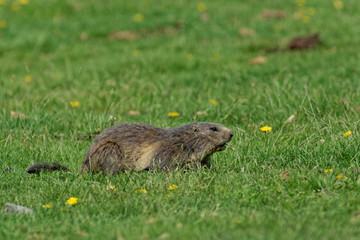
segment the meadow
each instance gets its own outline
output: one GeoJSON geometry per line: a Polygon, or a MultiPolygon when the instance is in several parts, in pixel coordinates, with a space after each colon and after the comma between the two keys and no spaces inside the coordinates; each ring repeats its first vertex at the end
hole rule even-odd
{"type": "Polygon", "coordinates": [[[360,56],[360,6],[357,0],[291,0],[214,0],[202,1],[178,0],[99,1],[91,0],[0,0],[0,209],[7,202],[29,207],[35,211],[34,215],[0,213],[0,239],[287,239],[358,239],[360,235],[360,142],[359,138],[360,100],[359,62],[360,56]],[[183,125],[195,121],[217,122],[233,129],[234,136],[228,149],[213,156],[211,169],[135,172],[126,172],[113,176],[77,173],[92,139],[82,137],[122,122],[142,122],[165,128],[183,125]],[[268,49],[286,48],[292,38],[318,33],[322,41],[313,48],[303,51],[282,51],[267,54],[268,49]],[[68,166],[73,172],[56,172],[31,175],[24,171],[34,162],[57,162],[68,166]],[[271,127],[271,131],[265,132],[259,129],[265,126],[271,127]]]}

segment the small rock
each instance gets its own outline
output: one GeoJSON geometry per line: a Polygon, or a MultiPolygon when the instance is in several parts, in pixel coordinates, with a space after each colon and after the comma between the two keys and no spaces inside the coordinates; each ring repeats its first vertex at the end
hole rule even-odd
{"type": "Polygon", "coordinates": [[[3,208],[3,212],[5,213],[9,213],[26,214],[34,214],[34,211],[32,209],[19,205],[9,203],[5,203],[3,208]]]}

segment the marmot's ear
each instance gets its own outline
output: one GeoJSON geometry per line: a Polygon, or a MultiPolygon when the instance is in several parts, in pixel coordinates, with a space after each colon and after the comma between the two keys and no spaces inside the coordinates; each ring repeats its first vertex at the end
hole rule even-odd
{"type": "Polygon", "coordinates": [[[195,132],[199,132],[200,130],[198,126],[199,125],[193,125],[193,131],[195,132]]]}

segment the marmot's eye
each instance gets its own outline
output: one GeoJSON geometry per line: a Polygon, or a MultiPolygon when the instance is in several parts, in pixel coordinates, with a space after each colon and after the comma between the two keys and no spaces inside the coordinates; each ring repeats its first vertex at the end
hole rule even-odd
{"type": "Polygon", "coordinates": [[[219,130],[215,127],[211,127],[210,130],[218,132],[217,131],[219,130]]]}

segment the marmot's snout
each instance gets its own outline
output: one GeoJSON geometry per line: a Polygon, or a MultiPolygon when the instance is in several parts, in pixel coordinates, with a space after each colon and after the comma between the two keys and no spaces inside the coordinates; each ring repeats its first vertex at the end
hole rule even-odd
{"type": "Polygon", "coordinates": [[[226,136],[227,137],[227,141],[226,142],[232,141],[231,140],[233,136],[234,135],[232,130],[224,127],[224,129],[226,133],[225,137],[226,136]]]}
{"type": "Polygon", "coordinates": [[[217,152],[218,151],[222,151],[226,149],[226,146],[228,142],[230,142],[233,136],[234,135],[232,130],[229,129],[224,127],[223,130],[223,132],[225,132],[223,136],[224,141],[219,145],[218,146],[217,152]]]}
{"type": "Polygon", "coordinates": [[[233,136],[233,133],[231,129],[229,135],[230,136],[229,138],[229,142],[232,138],[233,136]]]}

